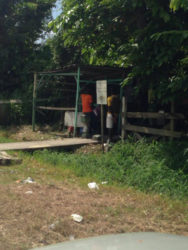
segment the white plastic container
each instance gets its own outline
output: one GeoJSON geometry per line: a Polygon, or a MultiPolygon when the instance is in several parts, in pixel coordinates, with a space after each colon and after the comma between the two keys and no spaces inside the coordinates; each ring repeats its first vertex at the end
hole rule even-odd
{"type": "Polygon", "coordinates": [[[113,128],[113,117],[111,113],[107,113],[106,122],[106,128],[111,129],[113,128]]]}
{"type": "Polygon", "coordinates": [[[91,189],[99,189],[99,187],[96,182],[90,182],[92,183],[88,183],[88,187],[91,189]]]}

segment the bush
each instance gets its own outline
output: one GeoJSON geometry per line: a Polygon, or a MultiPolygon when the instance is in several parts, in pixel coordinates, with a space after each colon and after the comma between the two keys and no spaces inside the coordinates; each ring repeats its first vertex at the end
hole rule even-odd
{"type": "Polygon", "coordinates": [[[61,153],[45,151],[35,153],[40,160],[47,162],[51,164],[71,168],[79,176],[89,176],[101,181],[106,180],[111,183],[115,183],[121,185],[126,185],[137,188],[142,191],[159,193],[174,197],[183,198],[188,196],[188,178],[187,171],[188,167],[187,152],[187,142],[183,142],[178,146],[178,142],[155,142],[149,143],[144,140],[136,142],[130,141],[115,144],[111,151],[105,154],[98,155],[86,154],[61,153]]]}

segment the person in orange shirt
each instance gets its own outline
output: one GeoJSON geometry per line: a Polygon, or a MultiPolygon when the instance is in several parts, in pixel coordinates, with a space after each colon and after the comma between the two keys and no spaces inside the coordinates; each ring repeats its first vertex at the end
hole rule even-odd
{"type": "Polygon", "coordinates": [[[91,113],[92,111],[92,106],[93,100],[91,95],[89,94],[81,94],[82,104],[82,112],[85,113],[91,113]]]}
{"type": "Polygon", "coordinates": [[[89,92],[88,90],[85,90],[83,94],[81,94],[82,108],[82,121],[84,124],[82,137],[89,137],[91,132],[91,122],[92,108],[93,100],[92,96],[89,92]]]}

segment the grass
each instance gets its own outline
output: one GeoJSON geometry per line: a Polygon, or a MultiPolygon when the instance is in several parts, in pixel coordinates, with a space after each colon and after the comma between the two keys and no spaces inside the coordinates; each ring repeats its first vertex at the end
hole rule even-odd
{"type": "MultiPolygon", "coordinates": [[[[65,176],[69,179],[75,179],[71,176],[86,177],[80,181],[85,183],[85,180],[107,181],[111,184],[122,186],[129,186],[145,192],[151,192],[161,194],[175,198],[181,199],[188,198],[188,141],[148,142],[145,140],[135,142],[131,137],[124,143],[118,143],[114,145],[111,151],[105,154],[98,154],[96,155],[92,153],[85,154],[81,153],[68,153],[45,150],[41,151],[37,151],[32,155],[22,153],[22,158],[26,156],[33,160],[53,166],[48,171],[47,175],[50,180],[55,165],[57,170],[53,174],[57,180],[61,180],[65,176]],[[60,170],[64,172],[63,174],[58,174],[60,170]]],[[[8,136],[10,133],[5,130],[0,130],[0,143],[9,142],[14,141],[8,136]]],[[[2,181],[8,181],[8,176],[2,181]]]]}
{"type": "Polygon", "coordinates": [[[144,140],[135,142],[131,140],[124,143],[118,143],[114,145],[111,151],[105,154],[98,155],[90,154],[60,153],[46,150],[34,152],[34,158],[44,163],[44,162],[60,168],[72,170],[78,177],[87,177],[92,178],[98,181],[107,181],[116,185],[129,186],[133,187],[145,192],[152,192],[180,199],[188,199],[188,142],[148,142],[144,140]]]}
{"type": "MultiPolygon", "coordinates": [[[[159,193],[159,189],[152,189],[155,178],[150,178],[150,188],[148,188],[141,182],[149,182],[145,175],[152,165],[151,162],[158,164],[162,161],[161,165],[151,175],[161,176],[161,184],[164,188],[163,193],[168,194],[166,185],[172,185],[168,182],[165,182],[170,176],[174,178],[173,184],[178,176],[183,184],[183,176],[186,177],[185,164],[185,159],[181,159],[180,169],[173,169],[175,165],[170,164],[166,157],[160,153],[164,146],[168,149],[168,144],[154,143],[148,143],[144,141],[135,143],[131,141],[122,144],[116,144],[111,151],[105,154],[100,154],[94,155],[90,153],[86,154],[80,153],[64,153],[53,151],[35,151],[33,154],[24,152],[14,153],[24,160],[21,164],[6,166],[1,166],[0,170],[1,214],[2,219],[1,221],[0,244],[2,249],[8,249],[23,250],[64,241],[69,240],[72,235],[75,239],[105,234],[132,232],[141,232],[150,231],[171,233],[188,235],[187,227],[188,215],[187,202],[169,197],[151,193],[152,192],[159,193]],[[100,185],[100,190],[89,190],[86,184],[90,181],[95,181],[99,182],[101,180],[108,180],[110,185],[100,185]],[[81,224],[75,223],[70,216],[73,213],[77,213],[83,216],[84,220],[81,224]],[[30,176],[35,180],[35,184],[25,184],[21,182],[30,176]],[[139,175],[137,179],[133,178],[139,171],[139,175]],[[31,190],[33,194],[25,194],[31,190]],[[135,172],[130,172],[131,167],[135,172]],[[52,230],[51,225],[56,225],[52,230]],[[137,189],[144,190],[143,192],[137,189]]],[[[168,195],[177,198],[186,198],[186,192],[181,189],[176,192],[181,193],[181,197],[174,195],[168,195]]]]}
{"type": "Polygon", "coordinates": [[[0,143],[4,143],[13,142],[16,141],[8,137],[8,132],[5,130],[0,130],[0,143]]]}
{"type": "MultiPolygon", "coordinates": [[[[37,151],[33,153],[19,152],[10,152],[24,161],[20,164],[0,167],[1,217],[0,245],[2,249],[8,249],[23,250],[69,240],[71,235],[75,238],[81,238],[105,234],[131,232],[138,232],[153,231],[188,235],[187,226],[188,217],[187,200],[187,142],[155,142],[149,143],[145,141],[135,142],[130,140],[123,144],[119,143],[114,146],[111,151],[105,154],[100,153],[96,154],[90,153],[85,154],[82,152],[91,152],[90,148],[81,148],[73,153],[50,151],[37,151]],[[99,182],[108,180],[109,185],[100,185],[100,190],[88,190],[87,182],[95,181],[99,182]],[[70,216],[73,212],[80,214],[85,218],[81,224],[75,223],[70,216]],[[35,184],[25,184],[21,182],[30,176],[35,180],[35,184]],[[31,190],[33,194],[25,194],[31,190]],[[50,228],[53,223],[55,228],[50,228]],[[166,195],[157,195],[161,193],[166,195]]],[[[7,142],[6,135],[0,133],[0,138],[7,142]]]]}

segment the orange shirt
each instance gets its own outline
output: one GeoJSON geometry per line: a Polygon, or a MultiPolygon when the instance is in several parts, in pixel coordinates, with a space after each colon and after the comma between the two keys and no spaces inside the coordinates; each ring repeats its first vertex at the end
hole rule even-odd
{"type": "Polygon", "coordinates": [[[92,105],[93,99],[92,101],[92,96],[89,94],[81,94],[82,106],[82,111],[83,113],[92,112],[91,103],[92,105]]]}

